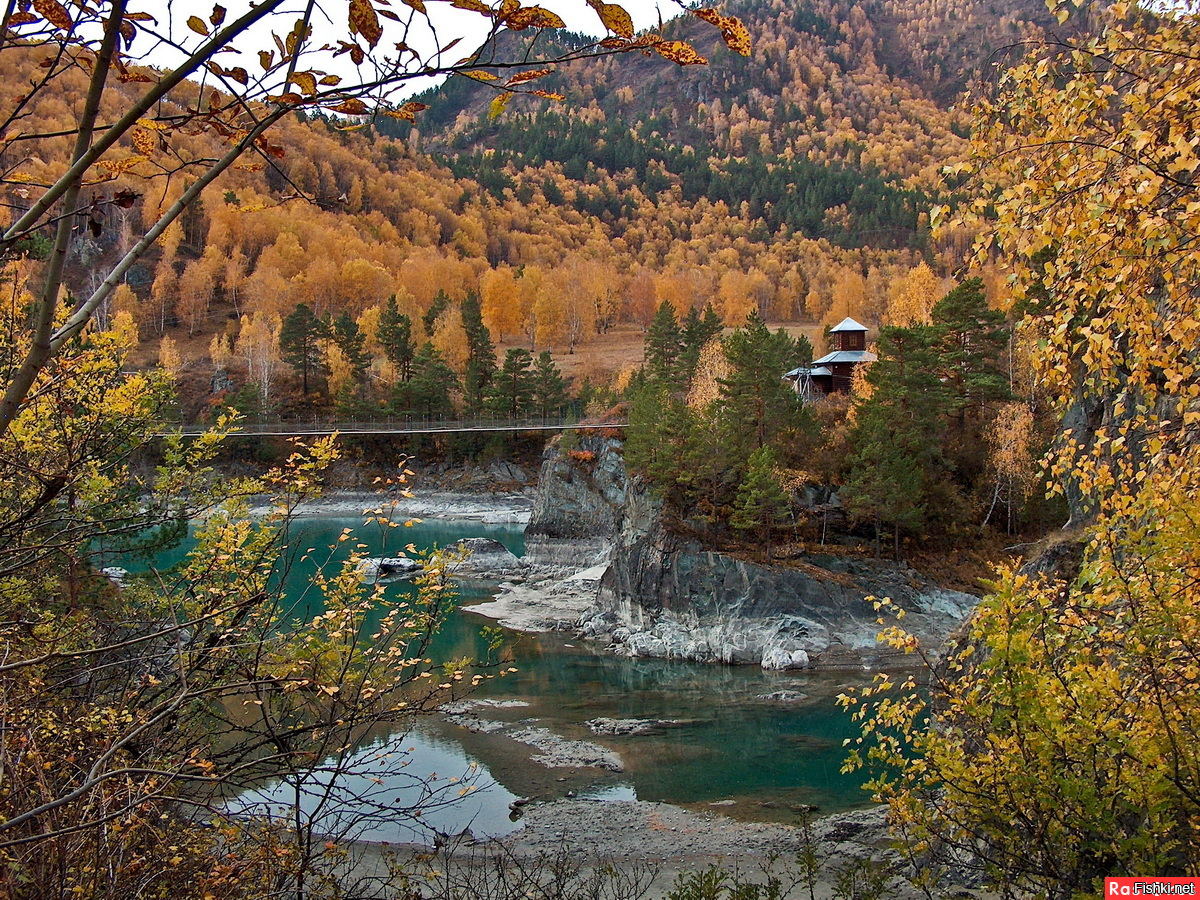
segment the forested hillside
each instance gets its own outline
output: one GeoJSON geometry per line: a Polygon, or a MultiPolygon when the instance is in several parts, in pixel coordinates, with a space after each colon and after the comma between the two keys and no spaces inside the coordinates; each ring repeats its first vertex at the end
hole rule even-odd
{"type": "MultiPolygon", "coordinates": [[[[296,117],[284,121],[256,162],[226,174],[126,277],[100,322],[123,310],[137,320],[147,362],[168,337],[163,361],[172,368],[243,367],[269,406],[282,381],[308,384],[307,369],[283,366],[278,345],[284,321],[303,304],[319,320],[348,315],[364,336],[364,360],[375,382],[397,378],[378,335],[378,320],[394,295],[396,313],[415,324],[413,354],[425,344],[461,379],[471,353],[460,305],[474,291],[491,338],[563,355],[621,322],[646,327],[664,299],[680,314],[710,302],[729,325],[740,323],[751,308],[770,321],[835,321],[850,313],[874,327],[922,261],[943,277],[959,265],[968,234],[931,241],[925,209],[954,194],[941,169],[965,157],[966,123],[946,103],[986,62],[988,50],[1045,23],[1042,3],[901,5],[747,0],[729,9],[743,18],[754,42],[750,57],[736,55],[696,20],[667,22],[664,34],[691,39],[710,64],[673,72],[642,54],[579,61],[537,82],[564,101],[518,96],[506,104],[485,80],[456,77],[427,95],[415,126],[382,115],[362,121],[296,117]]],[[[218,153],[213,132],[195,133],[169,156],[146,127],[109,167],[116,179],[96,188],[98,195],[138,194],[82,229],[67,268],[74,290],[88,293],[104,264],[126,251],[138,227],[180,195],[191,181],[175,157],[210,158],[218,153]]],[[[73,115],[68,96],[84,88],[84,71],[59,75],[60,91],[37,93],[28,107],[27,130],[66,131],[73,115]]],[[[66,136],[27,141],[10,161],[18,179],[34,185],[63,170],[69,146],[66,136]]],[[[12,103],[40,60],[16,49],[0,61],[7,101],[12,103]]],[[[321,374],[345,371],[344,360],[317,360],[321,374]]],[[[617,374],[615,365],[591,373],[602,380],[617,374]]],[[[179,109],[195,100],[180,88],[179,109]]],[[[999,286],[985,273],[993,302],[999,286]]],[[[106,101],[118,108],[120,89],[106,101]]]]}

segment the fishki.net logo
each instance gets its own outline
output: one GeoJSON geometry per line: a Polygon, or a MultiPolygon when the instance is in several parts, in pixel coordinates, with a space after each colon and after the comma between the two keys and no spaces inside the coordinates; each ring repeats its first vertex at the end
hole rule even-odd
{"type": "Polygon", "coordinates": [[[1189,896],[1197,896],[1200,877],[1107,877],[1105,881],[1104,898],[1124,897],[1189,896]]]}

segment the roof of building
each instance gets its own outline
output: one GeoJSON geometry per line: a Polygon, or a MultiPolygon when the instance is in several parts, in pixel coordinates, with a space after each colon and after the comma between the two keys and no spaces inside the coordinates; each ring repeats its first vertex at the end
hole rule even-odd
{"type": "Polygon", "coordinates": [[[783,378],[794,379],[798,379],[806,374],[810,376],[828,376],[832,375],[832,371],[823,366],[815,367],[801,366],[784,374],[783,378]]]}
{"type": "Polygon", "coordinates": [[[849,332],[867,332],[868,328],[850,317],[846,317],[834,327],[830,329],[830,333],[849,332]]]}
{"type": "Polygon", "coordinates": [[[828,354],[819,359],[814,361],[813,366],[823,366],[828,364],[872,362],[876,360],[876,354],[865,350],[839,350],[828,354]]]}

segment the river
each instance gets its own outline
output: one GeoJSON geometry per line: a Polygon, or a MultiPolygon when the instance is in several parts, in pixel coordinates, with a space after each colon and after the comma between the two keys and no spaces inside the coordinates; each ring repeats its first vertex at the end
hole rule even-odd
{"type": "MultiPolygon", "coordinates": [[[[371,820],[358,826],[359,838],[390,841],[411,839],[424,826],[453,833],[469,825],[475,834],[500,835],[520,826],[508,813],[514,798],[556,799],[566,796],[663,801],[696,809],[711,809],[749,820],[792,822],[802,804],[831,812],[865,804],[860,777],[838,773],[845,753],[842,743],[854,728],[833,698],[849,684],[863,685],[869,675],[766,672],[756,667],[730,667],[614,656],[560,634],[505,633],[517,672],[481,685],[472,713],[485,721],[485,730],[473,732],[439,716],[420,721],[409,734],[388,737],[361,751],[365,758],[384,751],[406,755],[404,773],[377,785],[366,772],[346,792],[374,790],[396,807],[415,804],[430,774],[471,788],[467,796],[448,804],[430,803],[418,821],[371,820]],[[541,728],[567,739],[596,743],[619,754],[624,770],[550,768],[530,759],[538,751],[508,735],[521,726],[541,728]],[[644,734],[596,735],[585,723],[599,718],[655,720],[663,724],[644,734]],[[803,698],[784,701],[765,697],[782,690],[803,698]]],[[[331,516],[297,519],[293,547],[333,549],[333,561],[343,559],[357,540],[367,545],[366,555],[391,555],[396,547],[382,547],[383,531],[362,528],[362,519],[331,516]],[[356,529],[356,541],[338,541],[345,527],[356,529]]],[[[523,526],[488,525],[462,520],[425,521],[402,531],[403,540],[421,549],[447,545],[463,537],[487,537],[499,541],[519,556],[524,553],[523,526]]],[[[437,637],[431,653],[443,659],[482,655],[481,626],[495,624],[471,613],[456,612],[437,637]]],[[[295,798],[294,785],[268,784],[243,796],[243,803],[280,809],[295,798]]],[[[314,562],[298,560],[287,576],[286,589],[299,592],[316,571],[314,562]]],[[[491,595],[483,584],[462,588],[463,601],[476,602],[491,595]]],[[[156,558],[155,566],[170,565],[186,553],[186,544],[156,558]]],[[[306,802],[316,805],[326,786],[318,779],[306,802]]],[[[387,589],[400,595],[414,588],[399,581],[387,589]]]]}

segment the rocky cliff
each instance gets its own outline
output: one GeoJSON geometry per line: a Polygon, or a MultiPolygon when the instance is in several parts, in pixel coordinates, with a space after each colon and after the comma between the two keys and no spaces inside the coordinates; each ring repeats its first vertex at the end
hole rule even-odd
{"type": "Polygon", "coordinates": [[[766,566],[708,549],[664,530],[656,501],[641,484],[626,477],[618,440],[585,434],[567,451],[551,446],[545,456],[526,542],[536,562],[590,564],[600,558],[610,558],[593,606],[580,622],[581,635],[630,655],[758,665],[771,669],[874,666],[894,662],[899,653],[877,645],[878,615],[868,597],[889,597],[907,612],[903,625],[927,646],[938,646],[969,613],[977,597],[939,588],[905,566],[845,555],[817,554],[785,566],[766,566]]]}

